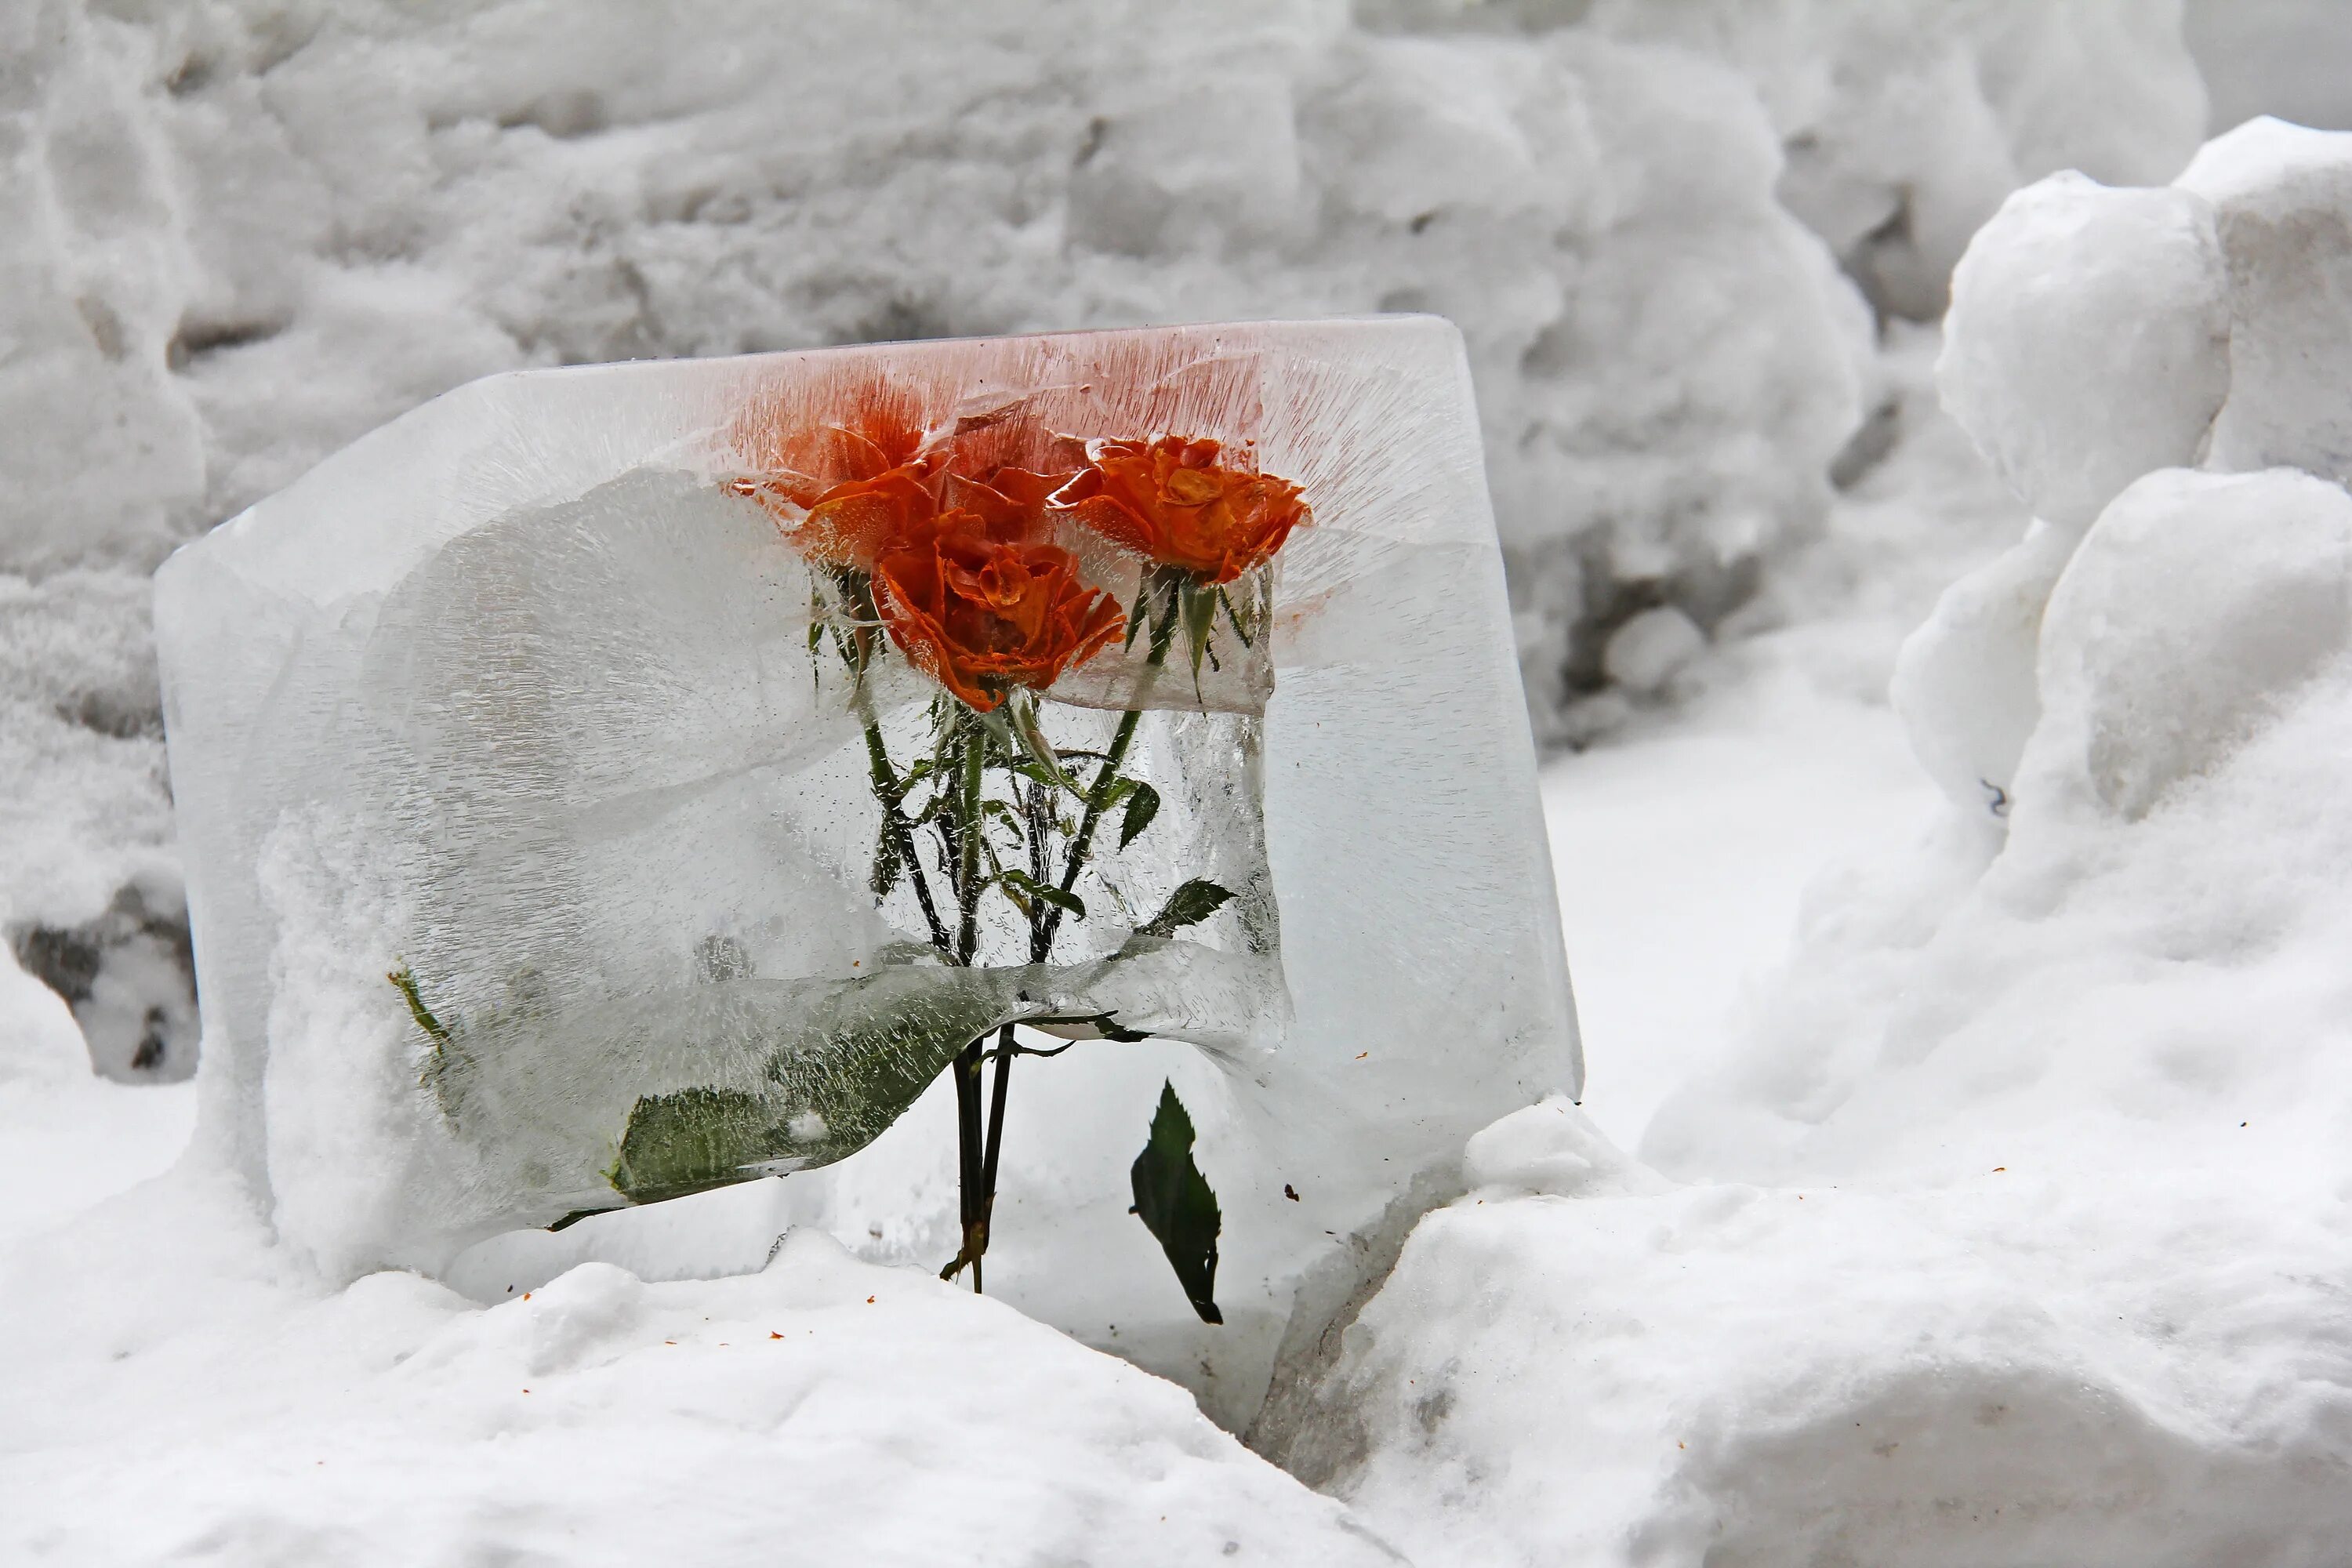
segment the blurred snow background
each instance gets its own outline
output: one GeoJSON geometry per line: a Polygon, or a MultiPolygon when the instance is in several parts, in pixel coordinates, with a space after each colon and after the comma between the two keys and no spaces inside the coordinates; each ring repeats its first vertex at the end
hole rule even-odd
{"type": "MultiPolygon", "coordinates": [[[[0,640],[11,670],[1,885],[18,956],[72,999],[108,1070],[182,1076],[194,1061],[189,1003],[163,963],[180,923],[135,574],[397,411],[474,376],[511,366],[1101,324],[1391,310],[1444,312],[1470,340],[1538,737],[1578,743],[1610,731],[1745,610],[1899,432],[1876,328],[1939,315],[1946,276],[1971,231],[2017,184],[2067,166],[2115,184],[2168,179],[2200,139],[2207,109],[2174,7],[2159,0],[1937,0],[1937,4],[1455,0],[873,8],[708,0],[650,13],[632,2],[375,5],[363,0],[21,0],[0,15],[0,569],[15,576],[0,640]]],[[[2239,53],[2294,50],[2239,20],[2239,53]]]]}
{"type": "MultiPolygon", "coordinates": [[[[893,1411],[1056,1457],[1114,1447],[1120,1464],[1073,1484],[1066,1535],[999,1469],[964,1496],[1025,1561],[1196,1561],[1201,1539],[1139,1546],[1178,1451],[1206,1478],[1181,1506],[1256,1521],[1270,1561],[1336,1560],[1369,1527],[1423,1562],[2330,1563],[2352,1521],[2345,1079],[2339,799],[2341,452],[2297,424],[2344,422],[2340,274],[2263,272],[2257,228],[2303,222],[2323,258],[2346,252],[2340,154],[2255,137],[2164,194],[2029,183],[2070,168],[2105,186],[2167,186],[2207,137],[2259,112],[2352,126],[2352,9],[2305,0],[1307,0],[1244,5],[219,3],[18,0],[0,30],[0,914],[20,968],[0,989],[0,1136],[31,1178],[6,1213],[0,1299],[47,1439],[0,1416],[0,1490],[51,1496],[10,1542],[72,1560],[396,1558],[407,1441],[465,1451],[514,1423],[509,1371],[571,1389],[542,1462],[436,1470],[423,1539],[565,1555],[563,1528],[637,1540],[648,1492],[564,1485],[565,1443],[633,1442],[647,1411],[724,1406],[730,1372],[674,1385],[646,1373],[686,1318],[858,1306],[849,1264],[790,1255],[722,1307],[579,1278],[538,1319],[380,1281],[319,1301],[191,1198],[134,1194],[69,1230],[35,1233],[171,1163],[185,1136],[187,1093],[90,1080],[184,1078],[196,1058],[143,579],[167,550],[418,399],[508,366],[1053,327],[1409,308],[1450,315],[1470,340],[1537,732],[1562,746],[1547,794],[1592,1071],[1587,1111],[1539,1107],[1473,1143],[1473,1196],[1425,1221],[1326,1386],[1296,1390],[1253,1440],[1356,1503],[1349,1521],[1087,1358],[961,1299],[913,1290],[915,1322],[984,1366],[951,1396],[885,1380],[817,1405],[907,1489],[935,1473],[893,1447],[893,1411]],[[73,1524],[77,1482],[136,1423],[179,1454],[227,1439],[243,1467],[161,1466],[151,1535],[73,1524]],[[339,1491],[310,1474],[351,1386],[368,1388],[371,1468],[339,1491]],[[2265,335],[2318,345],[2314,383],[2237,397],[2265,335]],[[1954,265],[1997,211],[1997,234],[1965,268],[1938,413],[1939,329],[1954,265]],[[1001,1407],[1073,1391],[1048,1430],[1007,1433],[1001,1407]],[[457,1405],[428,1440],[393,1414],[419,1398],[457,1405]],[[2200,462],[2322,477],[2167,474],[2200,462]]],[[[752,1489],[767,1467],[696,1448],[659,1473],[752,1489]]],[[[751,1552],[716,1501],[671,1546],[715,1561],[751,1552]]],[[[859,1542],[849,1509],[810,1514],[808,1542],[859,1542]]],[[[727,1405],[752,1452],[768,1416],[727,1405]]]]}

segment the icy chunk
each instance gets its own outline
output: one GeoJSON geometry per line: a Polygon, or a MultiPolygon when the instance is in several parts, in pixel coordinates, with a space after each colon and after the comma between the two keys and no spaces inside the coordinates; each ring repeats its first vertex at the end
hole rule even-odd
{"type": "Polygon", "coordinates": [[[2194,465],[2231,383],[2230,287],[2210,210],[2200,196],[2171,189],[2110,189],[2069,171],[2012,194],[1976,237],[1954,272],[1946,347],[1937,367],[1943,402],[2034,515],[2079,532],[2127,483],[2154,468],[2194,465]]]}
{"type": "Polygon", "coordinates": [[[2282,700],[2342,650],[2352,633],[2352,498],[2338,485],[2286,468],[2238,476],[2168,469],[2148,475],[2116,500],[2087,536],[2050,598],[2042,632],[2040,679],[2046,717],[2032,743],[2048,765],[2084,779],[2105,807],[2128,819],[2144,816],[2169,788],[2214,766],[2270,720],[2282,700]]]}
{"type": "MultiPolygon", "coordinates": [[[[1068,1052],[1013,1074],[998,1203],[980,1226],[992,1291],[1202,1390],[1223,1419],[1246,1420],[1280,1355],[1305,1355],[1384,1237],[1452,1188],[1467,1133],[1581,1072],[1506,599],[1459,336],[1430,318],[929,343],[511,374],[471,384],[394,422],[173,558],[158,578],[158,636],[205,1016],[206,1113],[288,1237],[337,1273],[391,1264],[444,1271],[482,1237],[676,1196],[580,1222],[586,1237],[641,1236],[698,1190],[786,1172],[784,1208],[878,1259],[939,1266],[971,1247],[948,1066],[978,1041],[1068,1052]],[[1199,1131],[1192,1155],[1221,1204],[1220,1327],[1200,1321],[1130,1205],[1129,1169],[1170,1081],[1199,1131]]],[[[477,1246],[453,1279],[537,1268],[559,1239],[529,1231],[477,1246]]],[[[733,1238],[706,1247],[714,1266],[760,1249],[733,1238]]]]}
{"type": "Polygon", "coordinates": [[[2352,475],[2352,415],[2340,393],[2352,374],[2352,322],[2342,304],[2352,289],[2352,133],[2310,130],[2265,117],[2250,121],[2206,144],[2176,184],[2213,205],[2228,263],[2231,317],[2230,395],[2214,425],[2208,466],[2234,471],[2287,465],[2338,479],[2352,475]]]}

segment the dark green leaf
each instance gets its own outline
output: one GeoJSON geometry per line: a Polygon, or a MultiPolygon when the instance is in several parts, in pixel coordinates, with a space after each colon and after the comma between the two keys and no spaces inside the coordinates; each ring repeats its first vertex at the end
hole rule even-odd
{"type": "Polygon", "coordinates": [[[1083,919],[1087,912],[1082,900],[1075,893],[1041,881],[1018,869],[1009,869],[1002,873],[1002,880],[1025,896],[1040,900],[1061,909],[1076,918],[1083,919]]]}
{"type": "Polygon", "coordinates": [[[610,1179],[612,1186],[635,1203],[650,1203],[731,1184],[743,1179],[740,1169],[762,1142],[772,1115],[762,1097],[733,1089],[692,1089],[639,1098],[632,1110],[610,1179]]]}
{"type": "Polygon", "coordinates": [[[1175,890],[1159,914],[1137,928],[1138,934],[1163,938],[1171,937],[1176,931],[1205,921],[1234,897],[1233,892],[1212,881],[1197,879],[1185,882],[1175,890]]]}
{"type": "Polygon", "coordinates": [[[1221,1325],[1222,1315],[1213,1298],[1222,1216],[1217,1199],[1192,1156],[1195,1128],[1170,1082],[1164,1084],[1146,1146],[1132,1165],[1130,1173],[1135,1212],[1159,1241],[1191,1303],[1203,1322],[1221,1325]]]}
{"type": "Polygon", "coordinates": [[[1140,782],[1121,780],[1121,784],[1129,786],[1118,847],[1123,850],[1151,824],[1160,806],[1160,797],[1153,786],[1140,782]]]}

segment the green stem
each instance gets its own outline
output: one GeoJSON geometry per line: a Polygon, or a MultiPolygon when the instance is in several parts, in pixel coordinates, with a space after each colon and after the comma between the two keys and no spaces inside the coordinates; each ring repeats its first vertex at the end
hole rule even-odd
{"type": "Polygon", "coordinates": [[[959,790],[956,811],[960,871],[957,880],[959,920],[953,962],[969,966],[976,953],[981,838],[983,829],[981,808],[987,732],[965,711],[959,708],[954,721],[963,731],[959,759],[959,790]]]}
{"type": "Polygon", "coordinates": [[[999,1029],[996,1073],[988,1112],[986,1138],[982,1167],[976,1247],[973,1259],[976,1268],[988,1245],[997,1180],[1010,1072],[1014,1055],[1014,1026],[1007,1023],[999,1029]]]}
{"type": "MultiPolygon", "coordinates": [[[[967,1261],[972,1267],[974,1293],[982,1290],[982,1258],[986,1246],[982,1119],[982,1037],[970,1042],[957,1057],[954,1067],[958,1103],[960,1203],[962,1236],[959,1253],[945,1271],[950,1277],[967,1261]]],[[[959,924],[953,962],[968,967],[976,954],[979,886],[980,804],[987,741],[986,731],[961,707],[952,721],[960,732],[957,760],[960,787],[956,805],[959,924]]]]}
{"type": "MultiPolygon", "coordinates": [[[[1063,891],[1071,891],[1089,856],[1094,837],[1141,717],[1141,707],[1129,708],[1122,715],[1087,800],[1059,883],[1063,891]]],[[[1178,622],[1176,587],[1170,584],[1166,609],[1154,625],[1144,676],[1139,682],[1135,700],[1139,705],[1167,657],[1178,622]]],[[[1048,911],[1040,942],[1033,942],[1035,962],[1043,962],[1059,928],[1061,911],[1058,907],[1048,911]]]]}
{"type": "Polygon", "coordinates": [[[904,790],[891,764],[878,721],[861,682],[856,691],[855,702],[863,721],[874,790],[884,809],[887,828],[895,840],[899,857],[908,872],[934,946],[944,955],[950,952],[950,938],[937,910],[918,852],[912,826],[904,811],[904,790]]]}
{"type": "MultiPolygon", "coordinates": [[[[972,1268],[974,1293],[982,1291],[982,1270],[996,1193],[1010,1072],[1015,1054],[1014,1026],[1008,1023],[999,1027],[996,1071],[982,1134],[983,1037],[968,1045],[954,1063],[958,1096],[961,1248],[941,1275],[950,1279],[967,1262],[972,1268]]],[[[1068,892],[1083,870],[1118,774],[1140,721],[1141,703],[1170,650],[1179,617],[1177,584],[1167,581],[1165,610],[1154,621],[1145,669],[1132,707],[1122,714],[1087,799],[1059,883],[1068,892]]],[[[969,964],[976,948],[977,831],[986,733],[959,713],[957,722],[969,725],[960,759],[963,787],[958,810],[960,924],[956,962],[969,964]]],[[[1056,906],[1042,908],[1031,921],[1032,963],[1048,960],[1063,911],[1056,906]]],[[[1045,815],[1040,789],[1026,802],[1033,877],[1045,875],[1043,820],[1045,815]]],[[[1150,595],[1163,584],[1148,580],[1138,608],[1147,608],[1150,595]]]]}

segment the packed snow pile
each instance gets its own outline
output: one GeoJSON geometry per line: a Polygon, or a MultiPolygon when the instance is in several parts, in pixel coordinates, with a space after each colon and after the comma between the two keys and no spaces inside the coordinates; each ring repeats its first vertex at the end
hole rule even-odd
{"type": "Polygon", "coordinates": [[[199,1559],[253,1565],[496,1560],[589,1563],[1394,1563],[1395,1554],[1331,1500],[1315,1495],[1206,1421],[1181,1390],[920,1273],[862,1265],[819,1234],[796,1233],[761,1271],[719,1282],[651,1285],[611,1265],[592,1265],[487,1309],[411,1274],[380,1273],[330,1297],[306,1287],[222,1183],[184,1173],[86,1215],[74,1229],[0,1255],[11,1414],[37,1413],[37,1432],[0,1425],[0,1555],[14,1561],[118,1564],[199,1559]]]}
{"type": "Polygon", "coordinates": [[[2352,988],[2340,957],[2352,935],[2352,822],[2340,808],[2352,760],[2352,498],[2346,494],[2352,138],[2258,121],[2208,145],[2171,189],[2118,191],[2064,175],[2014,195],[1960,264],[1942,371],[1947,400],[2039,518],[2017,550],[1955,587],[1908,650],[1896,692],[1921,753],[1954,802],[1931,841],[1817,886],[1792,966],[1756,998],[1739,1047],[1666,1104],[1630,1164],[1564,1102],[1523,1111],[1472,1142],[1473,1194],[1425,1221],[1355,1329],[1321,1405],[1277,1446],[1305,1475],[1332,1477],[1424,1562],[2329,1563],[2352,1526],[2352,988]]]}

